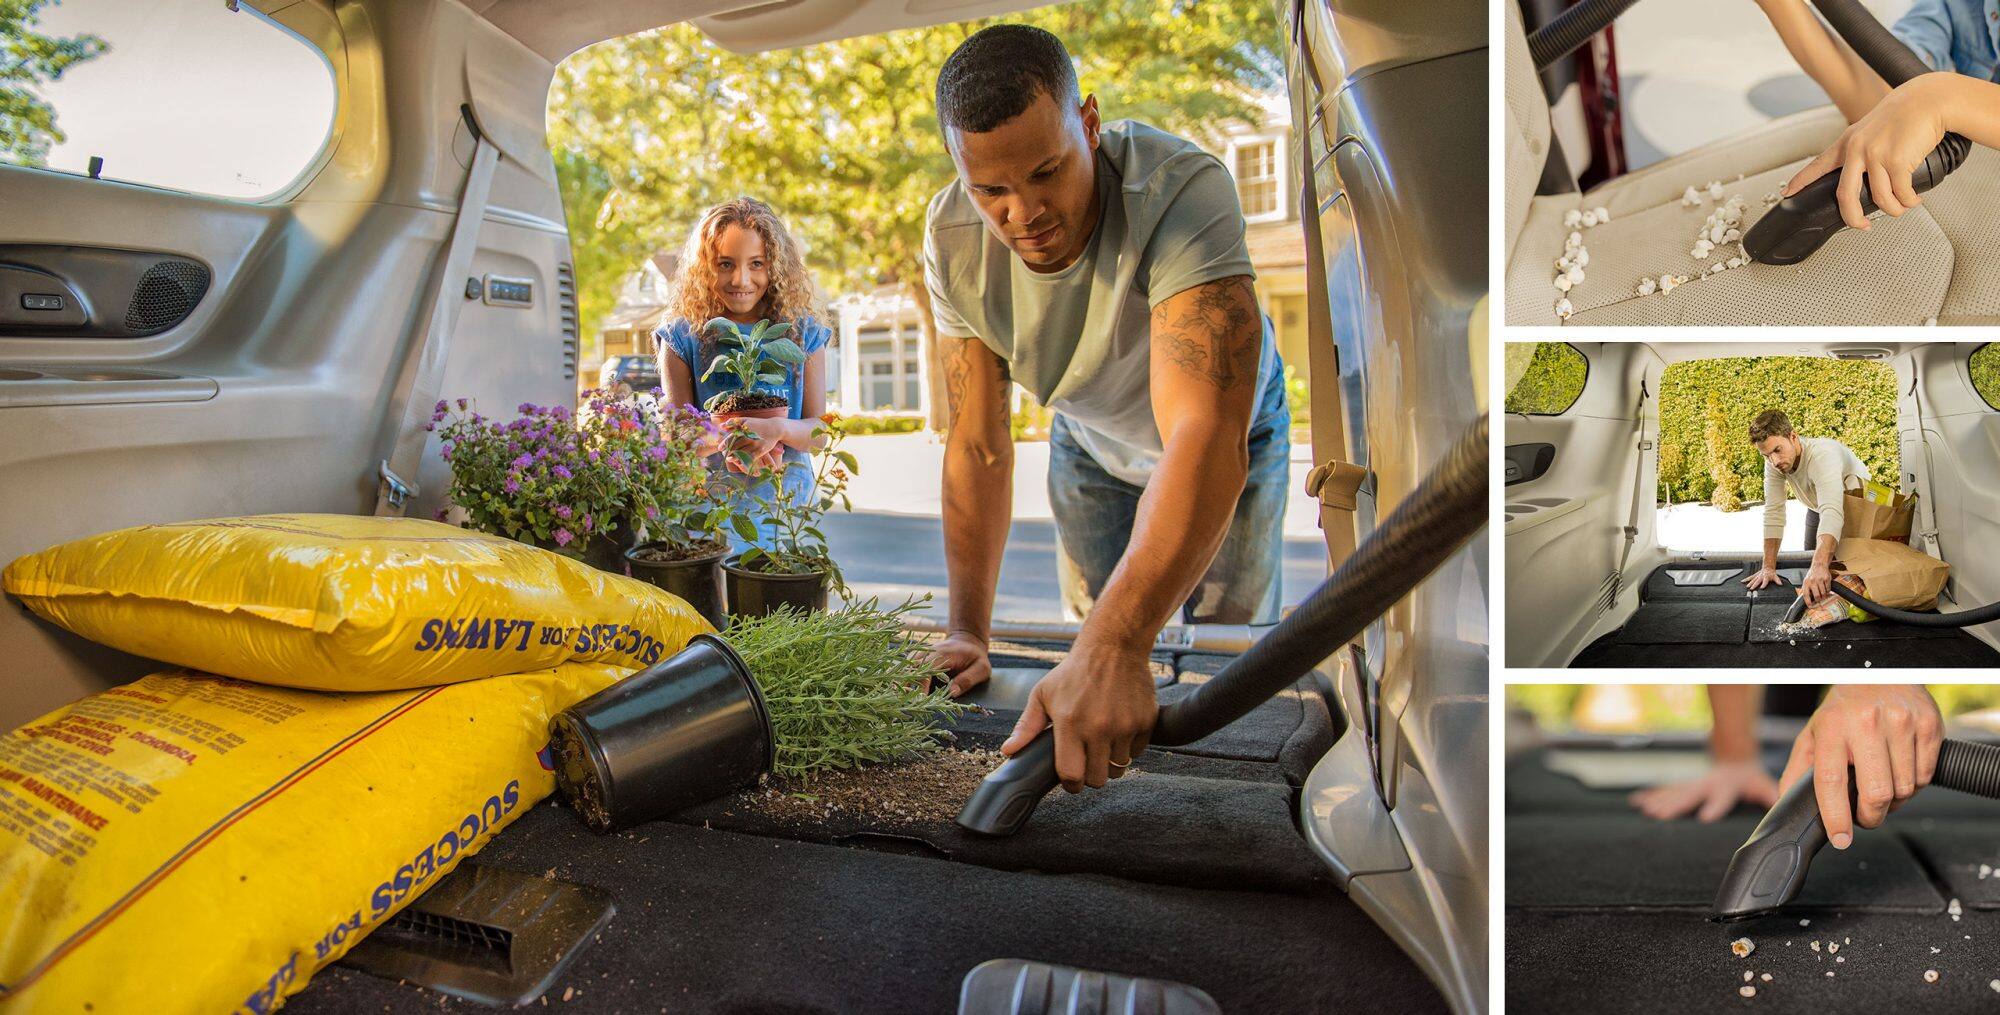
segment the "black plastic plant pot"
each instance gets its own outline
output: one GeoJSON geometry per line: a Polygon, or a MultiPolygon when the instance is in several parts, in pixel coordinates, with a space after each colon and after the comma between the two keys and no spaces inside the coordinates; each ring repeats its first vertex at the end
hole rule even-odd
{"type": "Polygon", "coordinates": [[[684,600],[719,631],[727,626],[721,561],[727,554],[726,546],[704,556],[672,561],[643,559],[637,555],[642,551],[664,547],[662,543],[648,543],[626,552],[625,557],[632,577],[647,582],[684,600]]]}
{"type": "Polygon", "coordinates": [[[802,575],[768,573],[744,568],[737,557],[724,564],[729,612],[733,616],[751,618],[767,616],[781,606],[790,606],[802,612],[824,611],[828,604],[826,574],[818,572],[802,575]]]}
{"type": "Polygon", "coordinates": [[[750,672],[737,653],[718,637],[697,634],[681,652],[596,694],[557,715],[551,722],[551,746],[558,789],[591,829],[604,833],[662,817],[751,785],[774,766],[776,745],[766,705],[750,672]]]}

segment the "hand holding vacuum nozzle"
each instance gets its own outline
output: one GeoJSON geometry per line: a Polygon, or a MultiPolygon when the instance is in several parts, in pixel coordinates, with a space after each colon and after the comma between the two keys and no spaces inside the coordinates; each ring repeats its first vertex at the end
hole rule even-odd
{"type": "MultiPolygon", "coordinates": [[[[1391,607],[1476,534],[1486,522],[1488,421],[1481,415],[1423,480],[1323,584],[1262,638],[1187,696],[1161,708],[1150,742],[1164,747],[1191,743],[1238,718],[1299,679],[1391,607]]],[[[1057,784],[1054,731],[1045,730],[987,777],[966,802],[956,821],[967,830],[986,835],[1012,835],[1024,826],[1042,796],[1057,784]]]]}
{"type": "MultiPolygon", "coordinates": [[[[1712,919],[1730,921],[1768,914],[1795,898],[1803,885],[1812,859],[1828,841],[1816,796],[1812,774],[1808,772],[1785,791],[1745,843],[1733,854],[1714,903],[1712,919]]],[[[2000,800],[2000,746],[1948,739],[1942,741],[1931,786],[1941,786],[2000,800]]],[[[1854,784],[1849,780],[1850,808],[1854,797],[1854,784]]]]}

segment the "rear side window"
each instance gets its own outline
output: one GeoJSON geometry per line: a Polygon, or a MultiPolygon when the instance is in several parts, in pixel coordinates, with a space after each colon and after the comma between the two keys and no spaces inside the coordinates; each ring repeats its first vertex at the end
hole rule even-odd
{"type": "Polygon", "coordinates": [[[1981,346],[1972,353],[1969,360],[1969,368],[1974,389],[1991,408],[2000,409],[2000,344],[1990,343],[1981,346]]]}
{"type": "Polygon", "coordinates": [[[0,145],[0,161],[85,175],[94,156],[102,159],[102,178],[244,200],[263,198],[284,190],[312,164],[327,143],[337,106],[332,70],[319,50],[243,3],[233,12],[224,0],[150,0],[144,3],[95,0],[0,0],[0,145]],[[14,22],[9,16],[25,7],[25,16],[14,22]]]}
{"type": "Polygon", "coordinates": [[[1568,343],[1507,343],[1505,347],[1506,412],[1512,414],[1541,415],[1558,415],[1568,410],[1580,397],[1588,375],[1588,362],[1580,352],[1568,343]]]}

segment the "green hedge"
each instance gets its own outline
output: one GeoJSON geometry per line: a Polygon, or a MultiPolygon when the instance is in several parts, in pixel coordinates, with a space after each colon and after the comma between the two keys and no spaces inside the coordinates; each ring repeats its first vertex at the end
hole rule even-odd
{"type": "Polygon", "coordinates": [[[1587,379],[1588,363],[1581,353],[1566,343],[1544,342],[1540,343],[1508,343],[1505,347],[1505,376],[1509,381],[1504,410],[1509,414],[1558,415],[1567,410],[1578,398],[1587,379]]]}
{"type": "MultiPolygon", "coordinates": [[[[1849,446],[1878,479],[1893,483],[1900,469],[1896,430],[1896,387],[1894,371],[1885,363],[1844,361],[1814,357],[1743,357],[1681,362],[1666,368],[1660,385],[1659,502],[1705,501],[1727,510],[1738,510],[1744,501],[1762,500],[1763,461],[1746,436],[1749,422],[1764,409],[1784,410],[1801,436],[1834,437],[1849,446]]],[[[2000,362],[1989,362],[1986,367],[2000,377],[2000,362]]]]}
{"type": "Polygon", "coordinates": [[[1972,381],[1976,391],[1992,408],[2000,409],[2000,344],[1989,343],[1974,351],[1970,358],[1970,369],[1972,381]]]}

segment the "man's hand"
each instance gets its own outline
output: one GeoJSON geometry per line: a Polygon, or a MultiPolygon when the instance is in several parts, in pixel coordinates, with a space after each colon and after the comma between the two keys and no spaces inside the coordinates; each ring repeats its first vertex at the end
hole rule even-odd
{"type": "Polygon", "coordinates": [[[1765,567],[1742,580],[1749,590],[1757,590],[1768,587],[1784,585],[1783,579],[1775,568],[1765,567]]]}
{"type": "Polygon", "coordinates": [[[1877,208],[1894,218],[1921,204],[1922,198],[1912,188],[1912,172],[1944,137],[1950,102],[1950,73],[1926,73],[1892,89],[1831,146],[1788,181],[1782,192],[1788,197],[1829,172],[1840,170],[1837,198],[1844,223],[1861,231],[1871,227],[1859,201],[1864,178],[1877,208]]]}
{"type": "Polygon", "coordinates": [[[1829,565],[1816,560],[1809,569],[1801,586],[1803,596],[1809,604],[1817,603],[1829,595],[1832,577],[1829,565]]]}
{"type": "Polygon", "coordinates": [[[1032,741],[1044,728],[1054,724],[1056,773],[1066,791],[1076,793],[1085,786],[1100,787],[1109,779],[1122,776],[1135,756],[1146,746],[1157,717],[1157,700],[1147,652],[1093,649],[1080,642],[1062,662],[1035,685],[1024,713],[1000,751],[1011,756],[1032,741]]]}
{"type": "Polygon", "coordinates": [[[1718,762],[1705,774],[1697,778],[1635,791],[1628,798],[1628,803],[1648,816],[1660,820],[1673,820],[1694,812],[1702,823],[1712,823],[1727,815],[1739,802],[1765,808],[1775,804],[1778,796],[1778,784],[1758,761],[1718,762]]]}
{"type": "Polygon", "coordinates": [[[1785,789],[1810,770],[1821,818],[1831,844],[1843,850],[1850,844],[1853,824],[1872,829],[1894,808],[1932,780],[1942,737],[1942,717],[1934,701],[1921,685],[1834,685],[1796,741],[1780,784],[1785,789]],[[1850,813],[1848,784],[1851,765],[1856,792],[1856,809],[1850,813]]]}
{"type": "Polygon", "coordinates": [[[947,692],[949,697],[956,699],[990,679],[992,672],[989,657],[989,646],[985,640],[967,633],[952,633],[932,646],[924,658],[927,663],[941,668],[949,681],[947,692]]]}

